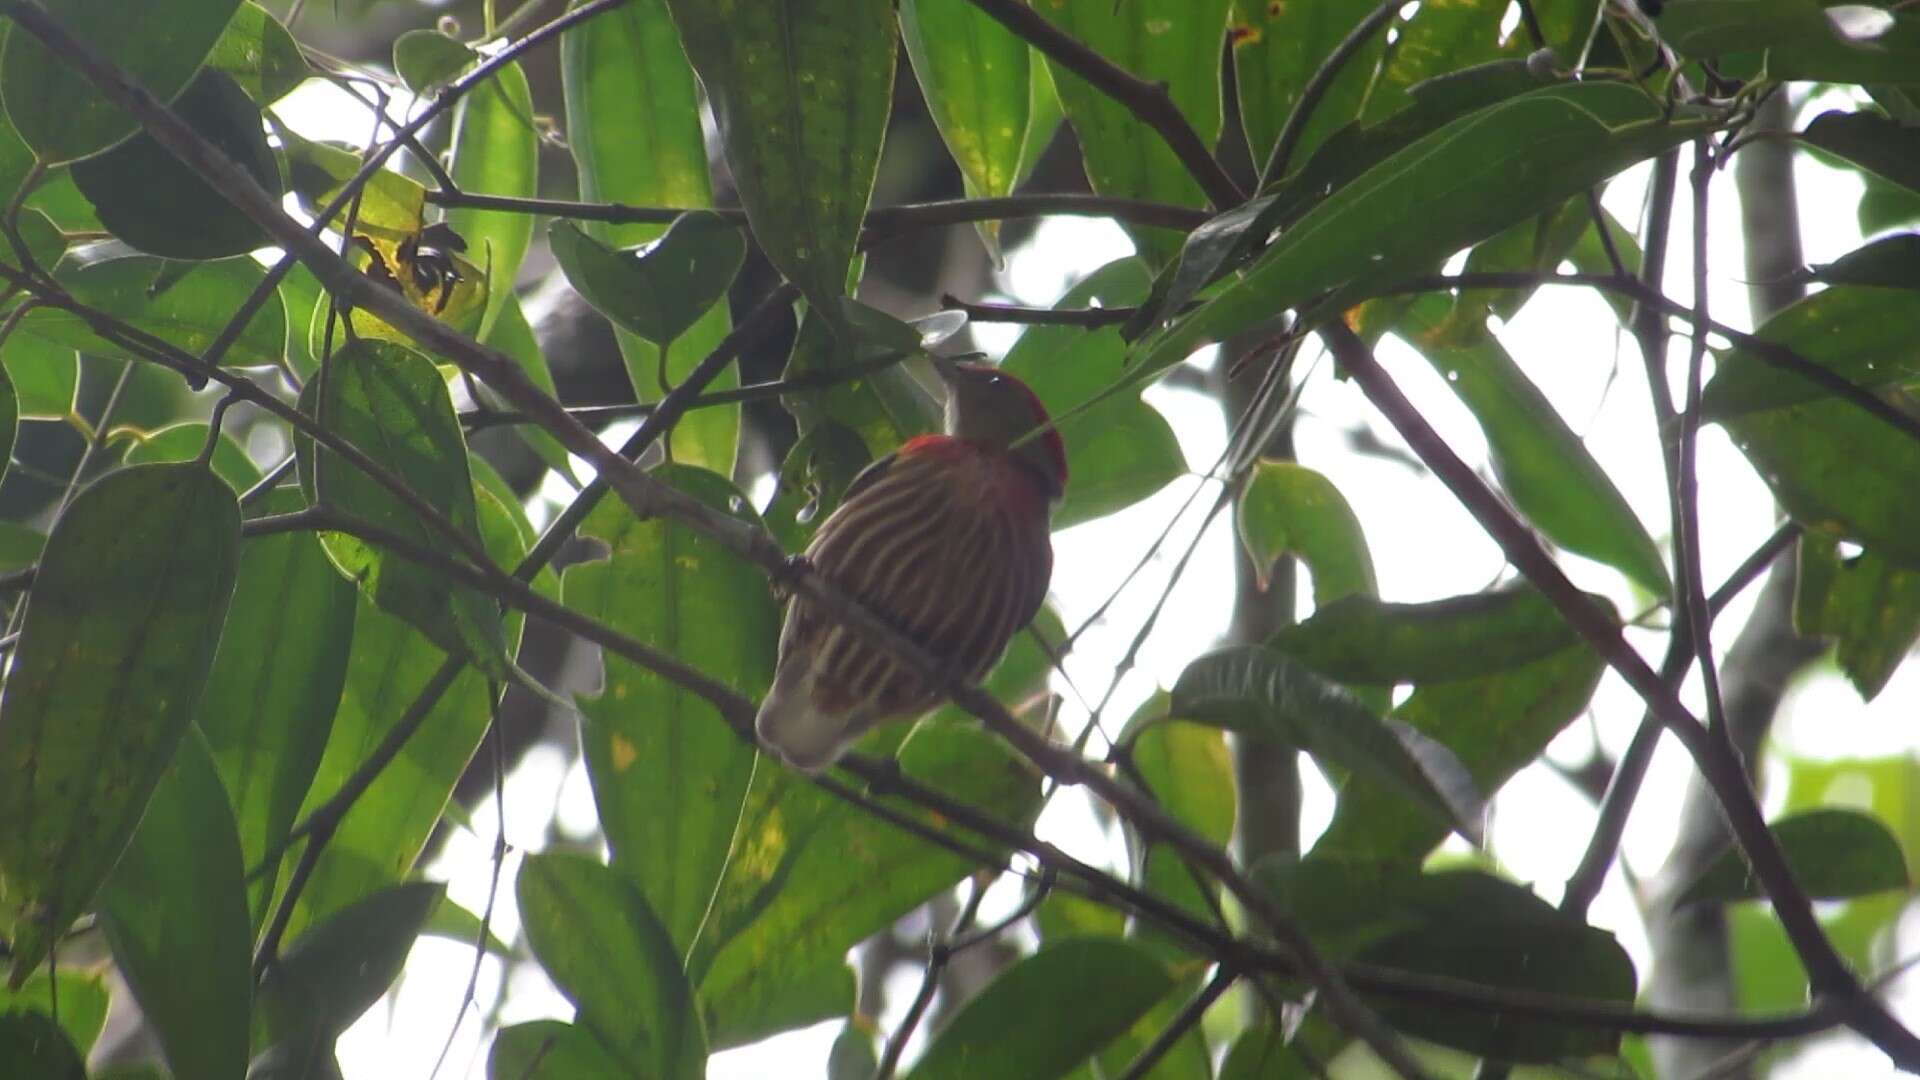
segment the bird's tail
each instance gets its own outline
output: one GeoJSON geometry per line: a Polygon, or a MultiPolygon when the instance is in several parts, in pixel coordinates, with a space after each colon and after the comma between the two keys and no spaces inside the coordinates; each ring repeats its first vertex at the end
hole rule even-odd
{"type": "Polygon", "coordinates": [[[825,713],[814,703],[812,666],[804,662],[794,663],[791,659],[779,667],[772,687],[764,699],[756,716],[755,730],[761,742],[775,751],[787,764],[810,774],[817,774],[837,760],[858,738],[862,728],[847,715],[825,713]]]}

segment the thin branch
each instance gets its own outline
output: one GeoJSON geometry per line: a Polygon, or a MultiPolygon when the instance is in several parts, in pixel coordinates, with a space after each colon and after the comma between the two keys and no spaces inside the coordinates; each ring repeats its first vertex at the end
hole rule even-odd
{"type": "Polygon", "coordinates": [[[1218,967],[1214,975],[1155,1038],[1152,1042],[1139,1053],[1120,1076],[1118,1080],[1143,1080],[1180,1039],[1198,1025],[1205,1013],[1236,980],[1239,974],[1232,968],[1223,964],[1218,967]]]}
{"type": "Polygon", "coordinates": [[[1347,63],[1406,5],[1400,0],[1384,0],[1381,4],[1359,22],[1331,51],[1304,86],[1279,135],[1260,177],[1262,187],[1285,178],[1293,155],[1313,114],[1347,63]]]}
{"type": "Polygon", "coordinates": [[[1122,106],[1159,135],[1205,193],[1216,210],[1225,211],[1241,204],[1246,198],[1178,108],[1164,84],[1148,82],[1123,69],[1081,41],[1064,32],[1020,0],[971,0],[974,6],[1059,64],[1122,106]]]}

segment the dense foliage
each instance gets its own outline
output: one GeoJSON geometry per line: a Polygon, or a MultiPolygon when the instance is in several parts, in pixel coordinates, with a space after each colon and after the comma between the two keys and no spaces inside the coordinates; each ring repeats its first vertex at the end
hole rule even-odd
{"type": "MultiPolygon", "coordinates": [[[[398,32],[384,70],[344,64],[299,35],[301,11],[243,0],[1,0],[0,453],[0,584],[9,606],[0,741],[0,1076],[337,1076],[334,1041],[387,991],[422,934],[537,966],[577,1009],[572,1019],[486,1025],[490,1078],[701,1077],[711,1053],[838,1020],[831,1076],[1257,1079],[1384,1068],[1406,1075],[1652,1075],[1645,1035],[1712,1047],[1743,1071],[1771,1046],[1839,1029],[1920,1072],[1920,1041],[1876,995],[1920,838],[1910,761],[1878,761],[1872,805],[1837,804],[1818,765],[1799,770],[1769,821],[1751,775],[1779,688],[1760,711],[1717,678],[1714,616],[1769,569],[1794,592],[1790,632],[1827,642],[1863,700],[1881,693],[1920,631],[1920,302],[1920,13],[1812,0],[1421,0],[726,0],[589,0],[398,32]],[[917,724],[876,730],[830,774],[810,779],[755,751],[750,721],[771,674],[782,596],[799,591],[935,677],[939,664],[790,560],[863,465],[939,423],[924,360],[971,320],[1033,323],[1003,358],[1052,411],[1070,454],[1061,529],[1134,506],[1190,471],[1171,423],[1141,393],[1211,345],[1233,436],[1208,466],[1268,621],[1202,655],[1106,743],[1059,734],[1048,679],[1074,638],[1046,611],[989,678],[917,724]],[[1482,592],[1418,604],[1380,593],[1360,521],[1332,479],[1284,456],[1305,342],[1316,342],[1498,544],[1512,571],[1482,592]],[[601,688],[555,704],[586,762],[602,842],[493,858],[521,919],[512,942],[420,873],[430,842],[499,790],[507,689],[547,695],[521,652],[534,624],[600,648],[601,688]],[[1775,267],[1776,308],[1745,334],[1664,288],[1675,201],[1691,198],[1702,268],[1708,195],[1743,154],[1789,156],[1797,144],[1863,177],[1865,246],[1830,265],[1775,267]],[[1648,366],[1672,523],[1657,537],[1496,333],[1547,285],[1602,295],[1648,366]],[[1138,252],[1082,279],[1051,311],[955,298],[908,321],[852,298],[872,248],[964,224],[998,257],[1009,222],[1053,213],[1116,219],[1138,252]],[[1588,915],[1663,732],[1691,756],[1712,825],[1688,875],[1641,891],[1647,922],[1741,946],[1720,998],[1648,994],[1648,972],[1588,915]],[[1444,840],[1480,840],[1487,800],[1589,710],[1603,678],[1626,685],[1646,714],[1630,750],[1588,779],[1601,822],[1556,904],[1444,840]],[[1703,424],[1728,432],[1787,519],[1730,581],[1702,580],[1697,443],[1703,424]],[[554,274],[614,328],[632,405],[565,401],[529,309],[536,278],[554,274]],[[885,1032],[857,1012],[850,950],[955,890],[911,1008],[885,1032]],[[870,206],[897,101],[917,92],[967,197],[870,206]],[[1489,478],[1456,456],[1372,354],[1389,334],[1430,360],[1485,434],[1489,478]],[[275,111],[311,79],[406,103],[355,146],[304,139],[275,111]],[[1098,866],[1034,836],[1035,819],[1063,791],[1083,793],[1125,833],[1127,858],[1098,866]],[[1332,824],[1300,850],[1296,752],[1334,783],[1332,824]],[[928,1006],[958,956],[1002,948],[999,974],[971,999],[928,1006]],[[1645,221],[1615,222],[1596,194],[1626,169],[1653,162],[1645,221]],[[152,1036],[145,1062],[98,1047],[111,988],[152,1036]],[[1030,191],[1047,148],[1077,150],[1087,189],[1030,191]],[[1564,554],[1608,567],[1640,612],[1574,587],[1564,554]],[[742,385],[741,358],[791,336],[780,381],[742,385]],[[1846,106],[1778,131],[1815,82],[1846,106]],[[1293,567],[1312,573],[1311,615],[1293,621],[1293,567]],[[1023,897],[1000,918],[980,914],[996,881],[1023,897]],[[492,788],[454,794],[471,766],[492,788]],[[1679,692],[1697,669],[1704,709],[1679,692]]],[[[386,0],[334,12],[345,20],[430,11],[386,0]]]]}

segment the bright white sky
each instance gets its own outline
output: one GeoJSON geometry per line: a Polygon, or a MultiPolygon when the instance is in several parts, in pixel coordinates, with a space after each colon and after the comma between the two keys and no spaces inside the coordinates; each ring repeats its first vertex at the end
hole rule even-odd
{"type": "MultiPolygon", "coordinates": [[[[1370,542],[1384,598],[1415,602],[1481,590],[1508,572],[1496,548],[1438,483],[1391,461],[1356,456],[1346,448],[1345,432],[1364,425],[1390,446],[1401,442],[1352,386],[1332,380],[1325,362],[1311,366],[1296,439],[1300,460],[1328,474],[1353,504],[1370,542]]],[[[1591,293],[1544,289],[1499,336],[1590,449],[1658,540],[1670,536],[1658,450],[1640,362],[1617,333],[1610,309],[1591,293]]],[[[427,1075],[439,1053],[471,965],[470,947],[429,937],[416,946],[400,985],[340,1040],[340,1058],[349,1079],[427,1075]]],[[[1829,667],[1795,687],[1774,737],[1776,747],[1800,758],[1833,759],[1908,753],[1907,725],[1920,698],[1920,671],[1909,665],[1870,707],[1829,667]]],[[[1578,859],[1594,814],[1589,803],[1549,770],[1534,766],[1500,792],[1490,833],[1493,852],[1512,874],[1553,900],[1578,859]]],[[[1156,686],[1165,686],[1224,630],[1231,587],[1230,514],[1213,525],[1106,718],[1113,731],[1156,686]]],[[[1072,628],[1097,607],[1201,480],[1195,475],[1124,512],[1057,534],[1053,599],[1072,628]]],[[[542,847],[550,819],[571,837],[592,835],[595,817],[584,768],[544,746],[528,754],[506,784],[510,854],[494,916],[497,933],[511,942],[519,928],[511,885],[521,854],[542,847]]],[[[1708,428],[1701,439],[1703,553],[1709,585],[1722,579],[1774,529],[1773,505],[1763,485],[1718,429],[1708,428]]],[[[1123,232],[1110,222],[1061,217],[1044,222],[1028,243],[1010,252],[998,299],[1047,306],[1086,273],[1132,250],[1123,232]]],[[[1081,642],[1066,668],[1080,695],[1095,701],[1211,500],[1211,486],[1181,521],[1164,553],[1081,642]]],[[[1827,262],[1858,245],[1857,179],[1801,157],[1798,165],[1806,256],[1827,262]]],[[[1625,838],[1626,858],[1644,874],[1664,859],[1690,765],[1669,739],[1657,758],[1625,838]]],[[[1470,416],[1424,360],[1390,339],[1380,353],[1392,375],[1462,457],[1484,467],[1486,446],[1470,416]]],[[[837,1021],[714,1057],[708,1074],[716,1080],[823,1074],[837,1021]]],[[[1750,329],[1731,177],[1721,178],[1712,205],[1709,299],[1717,319],[1750,329]]],[[[425,872],[448,881],[452,898],[478,912],[486,901],[497,809],[488,801],[425,872]]],[[[1611,756],[1622,752],[1642,711],[1637,698],[1610,674],[1594,699],[1591,724],[1576,723],[1553,747],[1555,758],[1571,766],[1585,760],[1596,736],[1611,756]]],[[[536,969],[524,964],[501,1001],[500,966],[490,958],[483,967],[477,1012],[507,1024],[543,1017],[569,1018],[572,1009],[536,969]]],[[[1223,447],[1224,429],[1215,405],[1202,395],[1155,386],[1146,396],[1174,425],[1191,469],[1209,468],[1223,447]]],[[[308,137],[365,138],[368,123],[361,108],[315,82],[279,107],[280,115],[308,137]]],[[[1097,826],[1083,803],[1063,797],[1039,822],[1042,836],[1100,864],[1124,865],[1124,846],[1097,826]]],[[[1894,1076],[1879,1053],[1849,1041],[1800,1056],[1783,1076],[1894,1076]]],[[[1592,909],[1594,923],[1616,932],[1646,974],[1647,943],[1618,869],[1592,909]]],[[[1561,560],[1579,586],[1610,596],[1624,613],[1641,608],[1618,573],[1573,555],[1561,560]]],[[[485,1057],[476,1015],[470,1009],[442,1075],[483,1077],[485,1057]]],[[[1642,166],[1608,187],[1605,204],[1623,222],[1639,220],[1647,169],[1642,166]]],[[[1670,293],[1688,300],[1688,199],[1677,203],[1670,293]]],[[[1305,820],[1315,833],[1331,815],[1331,793],[1312,776],[1305,820]]],[[[975,325],[975,341],[998,356],[1015,339],[1019,328],[975,325]]],[[[882,1032],[893,1028],[914,988],[910,978],[891,990],[882,1032]]],[[[1750,595],[1728,608],[1717,641],[1723,650],[1750,609],[1750,595]]],[[[1017,903],[1017,889],[1004,882],[989,895],[984,919],[1017,903]]],[[[1079,696],[1062,684],[1070,729],[1085,721],[1079,696]]],[[[1662,638],[1644,633],[1637,642],[1655,663],[1662,638]]],[[[1920,1016],[1920,1002],[1897,992],[1909,1015],[1920,1016]]],[[[1700,708],[1698,681],[1687,689],[1689,705],[1700,708]]],[[[1910,925],[1897,952],[1913,947],[1910,925]]]]}

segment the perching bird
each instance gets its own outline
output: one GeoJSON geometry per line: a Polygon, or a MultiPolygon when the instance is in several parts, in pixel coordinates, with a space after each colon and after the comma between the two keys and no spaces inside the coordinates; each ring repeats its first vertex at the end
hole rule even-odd
{"type": "MultiPolygon", "coordinates": [[[[943,434],[916,436],[860,473],[806,550],[806,560],[827,582],[852,595],[943,662],[952,673],[976,681],[992,667],[1013,635],[1031,620],[1045,598],[1052,569],[1049,519],[1068,479],[1064,447],[1040,401],[1023,382],[988,365],[934,360],[948,390],[943,434]]],[[[755,728],[761,740],[794,767],[815,772],[830,765],[863,733],[882,721],[915,716],[937,704],[941,695],[888,651],[796,596],[788,606],[773,685],[758,711],[755,728]]]]}

